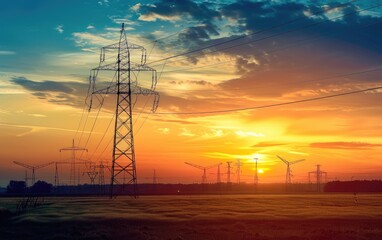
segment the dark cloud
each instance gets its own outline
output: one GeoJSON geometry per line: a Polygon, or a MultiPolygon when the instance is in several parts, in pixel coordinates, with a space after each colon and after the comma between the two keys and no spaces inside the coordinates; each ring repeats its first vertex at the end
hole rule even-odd
{"type": "Polygon", "coordinates": [[[32,95],[40,99],[46,100],[46,101],[58,104],[74,106],[83,106],[85,97],[87,94],[88,84],[85,83],[73,82],[47,81],[49,80],[39,82],[28,79],[24,77],[14,77],[9,81],[12,83],[18,85],[31,92],[32,95]]]}
{"type": "Polygon", "coordinates": [[[74,89],[70,87],[63,83],[53,81],[45,80],[47,81],[38,82],[26,79],[25,77],[13,77],[10,81],[15,84],[19,85],[28,90],[36,92],[54,92],[73,93],[74,89]]]}
{"type": "Polygon", "coordinates": [[[339,149],[350,150],[366,150],[377,147],[382,147],[382,144],[376,144],[360,142],[318,142],[316,143],[312,143],[311,142],[310,147],[317,148],[339,149]]]}
{"type": "Polygon", "coordinates": [[[212,5],[205,2],[198,3],[190,0],[161,0],[150,4],[144,5],[140,7],[141,18],[152,19],[159,18],[163,20],[180,19],[184,20],[188,19],[191,21],[197,21],[196,25],[186,29],[179,34],[178,44],[185,48],[191,48],[196,47],[204,41],[210,40],[210,36],[219,36],[219,29],[214,21],[221,18],[221,15],[217,9],[213,9],[212,5]]]}
{"type": "Polygon", "coordinates": [[[218,28],[217,26],[209,22],[207,22],[199,26],[190,27],[188,28],[184,31],[180,33],[179,34],[179,40],[183,47],[189,48],[198,47],[203,41],[210,40],[210,36],[217,36],[219,35],[218,28]]]}
{"type": "Polygon", "coordinates": [[[162,0],[146,5],[140,7],[141,14],[144,16],[154,16],[156,15],[166,17],[190,17],[201,22],[211,22],[215,18],[219,18],[220,14],[215,10],[209,8],[209,4],[205,3],[197,3],[193,1],[187,0],[162,0]]]}

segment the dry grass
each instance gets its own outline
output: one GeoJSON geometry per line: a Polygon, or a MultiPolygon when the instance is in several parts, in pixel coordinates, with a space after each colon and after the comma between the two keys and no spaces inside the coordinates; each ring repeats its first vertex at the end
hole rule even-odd
{"type": "MultiPolygon", "coordinates": [[[[144,196],[137,199],[122,197],[112,200],[104,198],[55,198],[47,199],[51,204],[13,217],[0,227],[0,239],[114,239],[118,238],[129,239],[382,239],[382,195],[358,195],[358,204],[355,203],[353,195],[349,194],[334,194],[304,195],[226,195],[204,196],[144,196]]],[[[12,199],[0,199],[0,207],[11,206],[12,199]]]]}

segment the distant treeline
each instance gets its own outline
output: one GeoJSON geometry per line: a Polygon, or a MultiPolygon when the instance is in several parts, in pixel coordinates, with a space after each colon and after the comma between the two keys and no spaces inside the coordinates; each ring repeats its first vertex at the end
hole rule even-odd
{"type": "Polygon", "coordinates": [[[380,180],[374,180],[370,181],[366,180],[363,181],[357,180],[355,181],[339,181],[329,182],[325,184],[324,191],[327,192],[382,192],[382,181],[380,180]]]}
{"type": "MultiPolygon", "coordinates": [[[[319,186],[317,184],[297,183],[286,185],[282,183],[265,183],[256,185],[252,184],[221,183],[219,184],[138,184],[139,195],[181,195],[204,194],[239,194],[284,193],[302,193],[325,192],[382,192],[382,180],[368,181],[364,181],[347,181],[343,182],[339,181],[330,182],[319,186]]],[[[10,195],[15,196],[27,194],[52,195],[108,195],[110,185],[94,185],[86,184],[74,186],[59,186],[55,187],[43,181],[38,181],[32,187],[27,187],[24,181],[11,181],[7,187],[7,192],[1,195],[10,195]]],[[[118,191],[118,195],[124,195],[132,192],[132,185],[116,185],[115,187],[118,191]]]]}

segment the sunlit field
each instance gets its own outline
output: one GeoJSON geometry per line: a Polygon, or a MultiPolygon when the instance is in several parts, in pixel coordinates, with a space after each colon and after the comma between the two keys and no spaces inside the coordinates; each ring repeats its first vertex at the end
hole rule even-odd
{"type": "MultiPolygon", "coordinates": [[[[18,214],[3,222],[0,229],[1,239],[115,239],[121,237],[125,239],[382,239],[382,195],[357,194],[338,194],[282,195],[244,195],[170,196],[143,196],[138,199],[123,197],[111,200],[106,198],[46,198],[46,205],[18,214]]],[[[15,199],[7,198],[1,198],[1,207],[14,211],[15,199]]]]}

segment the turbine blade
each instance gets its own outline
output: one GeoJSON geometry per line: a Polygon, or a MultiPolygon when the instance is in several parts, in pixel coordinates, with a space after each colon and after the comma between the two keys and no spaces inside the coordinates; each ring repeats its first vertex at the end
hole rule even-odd
{"type": "Polygon", "coordinates": [[[286,164],[290,163],[289,162],[278,155],[275,155],[286,164]]]}
{"type": "Polygon", "coordinates": [[[295,164],[306,160],[304,159],[299,159],[301,160],[297,160],[290,162],[291,166],[293,164],[295,164]]]}

